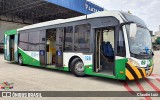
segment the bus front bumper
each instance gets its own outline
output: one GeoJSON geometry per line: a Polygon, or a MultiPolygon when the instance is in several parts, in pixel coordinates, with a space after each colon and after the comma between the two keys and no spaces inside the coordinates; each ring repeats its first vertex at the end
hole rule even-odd
{"type": "Polygon", "coordinates": [[[126,70],[125,68],[126,74],[126,79],[129,80],[134,80],[139,79],[146,78],[146,77],[151,75],[153,70],[153,66],[142,68],[143,67],[138,67],[134,66],[129,62],[127,62],[126,65],[126,70]]]}

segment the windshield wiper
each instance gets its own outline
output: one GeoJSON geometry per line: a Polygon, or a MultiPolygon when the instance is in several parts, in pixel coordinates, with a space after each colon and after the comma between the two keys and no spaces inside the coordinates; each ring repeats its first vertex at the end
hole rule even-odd
{"type": "Polygon", "coordinates": [[[148,54],[145,52],[141,52],[138,54],[148,54]]]}

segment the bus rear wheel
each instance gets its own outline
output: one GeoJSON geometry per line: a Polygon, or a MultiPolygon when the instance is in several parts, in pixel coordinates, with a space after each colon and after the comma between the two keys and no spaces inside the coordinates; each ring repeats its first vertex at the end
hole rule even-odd
{"type": "Polygon", "coordinates": [[[23,59],[21,55],[20,54],[18,61],[19,65],[21,65],[22,67],[23,63],[23,59]]]}
{"type": "Polygon", "coordinates": [[[81,59],[80,58],[76,58],[72,61],[71,66],[71,70],[73,74],[79,77],[85,76],[85,71],[84,73],[85,68],[83,63],[81,59]]]}

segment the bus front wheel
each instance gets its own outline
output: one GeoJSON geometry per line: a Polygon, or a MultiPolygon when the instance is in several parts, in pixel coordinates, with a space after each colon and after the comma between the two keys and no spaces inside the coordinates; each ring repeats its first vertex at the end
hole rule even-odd
{"type": "Polygon", "coordinates": [[[85,76],[84,70],[85,70],[84,64],[83,63],[81,59],[80,58],[76,58],[72,61],[71,66],[71,70],[73,74],[79,77],[85,76]]]}
{"type": "Polygon", "coordinates": [[[23,59],[21,55],[19,57],[19,61],[18,61],[21,66],[23,65],[23,59]]]}

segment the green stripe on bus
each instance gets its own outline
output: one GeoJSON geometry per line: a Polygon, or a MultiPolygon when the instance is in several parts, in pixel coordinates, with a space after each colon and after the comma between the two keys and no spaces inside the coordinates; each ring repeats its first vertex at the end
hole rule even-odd
{"type": "Polygon", "coordinates": [[[119,79],[125,80],[126,78],[126,74],[125,76],[126,71],[125,73],[126,64],[128,60],[127,58],[123,58],[125,59],[120,59],[116,60],[116,65],[115,70],[116,78],[119,79]],[[122,72],[124,73],[121,73],[122,72]]]}
{"type": "Polygon", "coordinates": [[[37,60],[26,54],[22,49],[18,48],[18,51],[20,55],[21,55],[23,59],[23,63],[26,64],[36,66],[40,66],[40,61],[37,60]]]}
{"type": "Polygon", "coordinates": [[[8,35],[12,35],[17,34],[17,30],[8,30],[10,31],[6,31],[4,34],[8,35]]]}

